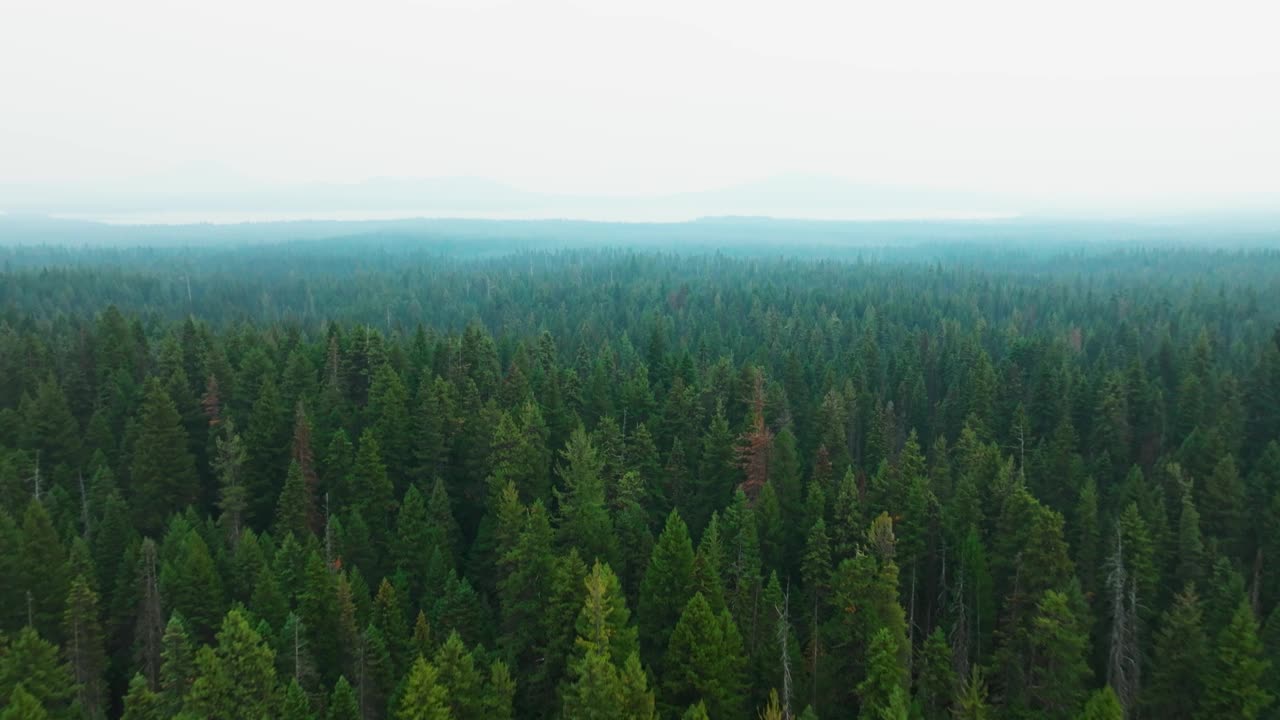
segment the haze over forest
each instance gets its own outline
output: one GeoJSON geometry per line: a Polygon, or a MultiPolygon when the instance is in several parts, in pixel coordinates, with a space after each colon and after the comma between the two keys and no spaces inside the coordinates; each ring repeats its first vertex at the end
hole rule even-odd
{"type": "Polygon", "coordinates": [[[1274,2],[1134,0],[903,2],[688,0],[224,0],[0,1],[0,720],[1280,720],[1280,20],[1274,2]]]}

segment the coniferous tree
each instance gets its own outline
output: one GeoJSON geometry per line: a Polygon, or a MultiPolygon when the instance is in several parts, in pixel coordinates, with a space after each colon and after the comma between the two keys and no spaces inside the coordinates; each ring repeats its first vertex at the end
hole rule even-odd
{"type": "Polygon", "coordinates": [[[1203,622],[1203,613],[1194,585],[1189,585],[1174,598],[1172,606],[1163,615],[1155,640],[1150,681],[1145,689],[1145,703],[1154,716],[1180,720],[1192,718],[1201,697],[1209,650],[1203,622]]]}
{"type": "Polygon", "coordinates": [[[234,608],[227,614],[217,635],[216,646],[203,646],[196,657],[196,676],[187,699],[187,709],[202,716],[235,719],[255,720],[276,713],[276,680],[273,651],[250,625],[243,611],[234,608]]]}
{"type": "Polygon", "coordinates": [[[656,674],[661,674],[659,659],[665,650],[672,631],[693,592],[694,552],[687,528],[678,511],[673,509],[656,544],[641,586],[637,616],[642,644],[642,655],[656,674]]]}
{"type": "Polygon", "coordinates": [[[103,675],[106,669],[106,659],[98,607],[98,596],[82,574],[72,581],[63,622],[64,654],[68,660],[77,689],[79,706],[88,717],[94,718],[102,716],[104,709],[104,692],[103,675]]]}
{"type": "Polygon", "coordinates": [[[15,587],[20,592],[22,624],[31,624],[43,637],[55,640],[61,637],[63,612],[70,582],[66,551],[54,528],[52,519],[44,502],[34,498],[28,502],[23,516],[21,530],[21,544],[18,549],[17,577],[13,578],[15,587]]]}
{"type": "Polygon", "coordinates": [[[686,606],[672,633],[663,664],[660,699],[669,712],[699,701],[706,704],[708,713],[717,717],[738,717],[743,713],[744,688],[742,645],[736,626],[726,611],[717,618],[701,593],[695,593],[686,606]]]}
{"type": "Polygon", "coordinates": [[[904,697],[907,685],[907,670],[900,662],[900,640],[894,637],[888,628],[882,628],[872,636],[868,646],[864,681],[858,684],[857,691],[860,703],[859,718],[882,718],[905,717],[904,697]]]}
{"type": "Polygon", "coordinates": [[[612,524],[605,505],[605,489],[602,475],[603,463],[585,430],[580,427],[571,434],[562,455],[564,464],[557,468],[563,489],[556,492],[557,504],[560,509],[559,533],[565,546],[577,548],[586,559],[612,561],[617,553],[612,524]]]}
{"type": "Polygon", "coordinates": [[[193,458],[188,449],[188,439],[175,405],[159,380],[154,378],[148,383],[138,419],[138,435],[133,445],[130,475],[132,493],[130,504],[135,512],[135,524],[142,532],[156,532],[170,513],[196,501],[198,497],[197,477],[193,458]]]}
{"type": "Polygon", "coordinates": [[[21,629],[6,645],[0,653],[0,697],[9,697],[14,704],[13,696],[20,687],[30,699],[24,707],[39,707],[55,718],[70,718],[76,694],[76,690],[70,668],[60,659],[57,647],[43,639],[32,627],[28,626],[21,629]]]}
{"type": "Polygon", "coordinates": [[[1214,648],[1210,653],[1210,663],[1206,674],[1203,693],[1197,717],[1206,719],[1231,717],[1251,720],[1258,717],[1275,700],[1262,686],[1269,668],[1257,632],[1257,623],[1247,601],[1242,600],[1226,625],[1218,635],[1214,648]]]}
{"type": "Polygon", "coordinates": [[[310,514],[307,489],[300,464],[295,460],[290,462],[287,475],[280,493],[275,512],[275,533],[281,536],[292,532],[296,537],[307,537],[311,531],[310,514]]]}
{"type": "Polygon", "coordinates": [[[399,720],[449,720],[451,715],[447,690],[439,681],[438,671],[430,662],[420,657],[415,662],[406,681],[404,692],[399,701],[395,716],[399,720]]]}
{"type": "Polygon", "coordinates": [[[160,720],[171,716],[164,713],[159,696],[149,688],[145,677],[139,673],[134,675],[130,681],[122,701],[123,709],[121,720],[160,720]]]}
{"type": "Polygon", "coordinates": [[[315,716],[311,709],[310,700],[296,679],[291,679],[285,689],[281,705],[280,716],[281,720],[314,720],[315,716]]]}
{"type": "Polygon", "coordinates": [[[1125,716],[1124,710],[1119,699],[1110,686],[1106,686],[1092,694],[1081,712],[1076,716],[1077,720],[1123,720],[1125,716]]]}
{"type": "Polygon", "coordinates": [[[344,676],[340,676],[335,684],[327,705],[326,720],[360,720],[361,717],[357,700],[353,688],[344,676]]]}

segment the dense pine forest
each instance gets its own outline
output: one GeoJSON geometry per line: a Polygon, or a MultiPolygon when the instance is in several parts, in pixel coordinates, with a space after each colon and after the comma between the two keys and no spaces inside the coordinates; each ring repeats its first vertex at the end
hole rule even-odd
{"type": "Polygon", "coordinates": [[[359,240],[139,249],[14,247],[0,253],[0,718],[378,720],[837,718],[920,719],[1280,718],[1280,252],[1259,250],[954,243],[836,252],[758,248],[747,254],[489,247],[483,256],[373,236],[359,240]]]}

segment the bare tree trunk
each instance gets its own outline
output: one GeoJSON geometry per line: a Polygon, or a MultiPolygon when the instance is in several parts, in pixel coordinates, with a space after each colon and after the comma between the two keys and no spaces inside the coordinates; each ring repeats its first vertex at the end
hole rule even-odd
{"type": "Polygon", "coordinates": [[[782,679],[782,696],[781,700],[782,710],[784,720],[791,720],[791,709],[792,682],[788,636],[789,630],[789,587],[784,595],[782,608],[775,608],[778,618],[777,639],[779,643],[781,657],[782,679]]]}

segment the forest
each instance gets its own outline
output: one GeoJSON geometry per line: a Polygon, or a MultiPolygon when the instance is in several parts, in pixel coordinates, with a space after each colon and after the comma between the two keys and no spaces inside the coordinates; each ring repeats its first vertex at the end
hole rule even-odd
{"type": "Polygon", "coordinates": [[[970,242],[800,252],[779,243],[744,253],[489,244],[481,255],[392,236],[136,248],[35,245],[0,249],[0,719],[489,720],[515,719],[1015,720],[1280,718],[1280,252],[1177,244],[1115,247],[1050,241],[1020,248],[970,242]]]}

